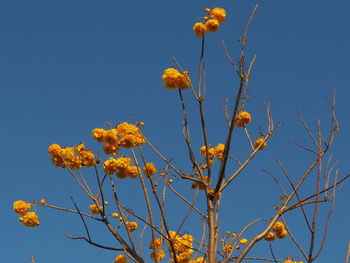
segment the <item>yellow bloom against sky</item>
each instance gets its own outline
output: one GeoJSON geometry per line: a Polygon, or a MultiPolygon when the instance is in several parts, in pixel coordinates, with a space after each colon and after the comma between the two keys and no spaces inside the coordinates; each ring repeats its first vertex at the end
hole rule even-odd
{"type": "MultiPolygon", "coordinates": [[[[2,217],[1,232],[4,243],[1,257],[4,262],[29,262],[32,251],[38,262],[60,263],[65,262],[112,262],[120,254],[113,251],[105,253],[86,244],[65,239],[63,233],[85,235],[79,216],[54,213],[32,207],[26,215],[15,215],[12,202],[19,199],[29,201],[45,198],[49,204],[56,204],[74,209],[70,196],[74,198],[80,208],[91,215],[89,207],[93,202],[84,202],[81,193],[62,167],[66,165],[85,172],[94,169],[86,167],[94,164],[90,153],[79,155],[69,148],[63,153],[67,160],[65,165],[57,146],[73,148],[83,143],[87,149],[106,157],[100,162],[101,167],[110,157],[117,158],[129,148],[144,143],[139,135],[118,137],[111,131],[107,142],[103,140],[104,130],[95,130],[95,140],[90,134],[96,127],[107,131],[113,128],[108,124],[145,122],[141,132],[152,140],[165,156],[169,157],[186,172],[191,172],[181,128],[182,110],[178,100],[178,90],[166,90],[162,78],[165,70],[176,66],[170,57],[175,56],[184,70],[188,71],[192,85],[197,84],[201,37],[192,30],[195,23],[207,23],[201,18],[216,19],[219,24],[218,31],[205,33],[207,51],[204,55],[206,76],[206,102],[204,106],[208,120],[207,126],[210,142],[209,149],[225,143],[227,125],[223,111],[226,98],[231,106],[239,82],[222,49],[222,39],[235,62],[238,58],[243,28],[256,1],[191,1],[179,0],[171,6],[165,1],[97,1],[87,0],[67,1],[29,1],[20,0],[0,2],[0,108],[2,148],[2,175],[1,179],[2,217]],[[226,13],[204,11],[207,7],[213,11],[215,7],[224,8],[226,13]],[[52,159],[47,153],[48,146],[58,143],[51,149],[52,159]],[[38,227],[23,227],[23,223],[34,226],[38,227]]],[[[313,155],[303,152],[290,141],[290,136],[303,143],[308,141],[297,113],[298,105],[313,130],[319,116],[322,125],[328,123],[331,88],[337,87],[337,114],[341,129],[335,143],[333,158],[339,161],[339,177],[349,173],[348,135],[350,130],[348,111],[349,86],[348,69],[350,39],[348,34],[350,1],[346,0],[330,1],[296,0],[291,1],[262,1],[251,25],[247,43],[247,60],[258,54],[249,81],[250,90],[245,108],[253,118],[246,128],[253,131],[252,142],[261,137],[258,131],[266,128],[265,102],[270,102],[274,120],[283,124],[259,155],[254,164],[239,177],[240,182],[226,193],[232,197],[229,202],[222,202],[223,217],[229,218],[220,227],[224,234],[226,230],[239,231],[245,223],[261,216],[268,218],[275,202],[279,202],[279,188],[262,169],[267,169],[275,175],[282,176],[272,157],[280,157],[294,179],[298,178],[313,155]],[[266,202],[255,203],[266,198],[266,202]]],[[[325,250],[322,254],[322,262],[343,262],[350,230],[347,226],[350,218],[348,210],[349,191],[344,187],[338,192],[336,206],[329,229],[325,250]]],[[[139,183],[138,178],[118,179],[117,192],[133,206],[134,211],[142,210],[143,204],[137,201],[143,194],[134,188],[139,183]]],[[[195,146],[194,153],[201,158],[199,150],[203,145],[195,104],[190,104],[193,95],[191,88],[182,91],[188,106],[188,117],[195,120],[191,126],[191,139],[195,146]]],[[[250,152],[247,140],[239,139],[245,133],[242,128],[234,130],[232,150],[242,155],[250,152]]],[[[293,247],[285,245],[290,238],[288,233],[282,231],[275,233],[277,238],[273,242],[278,242],[278,255],[298,254],[293,247]]],[[[180,186],[192,195],[200,186],[179,182],[177,177],[171,176],[172,186],[180,186]]],[[[196,238],[200,238],[201,224],[199,220],[182,227],[196,238]]],[[[180,219],[176,209],[167,209],[171,229],[176,229],[180,219]]],[[[124,177],[115,161],[110,161],[107,171],[124,177]]],[[[303,224],[303,216],[296,210],[290,223],[303,224]]],[[[255,250],[263,255],[269,242],[263,241],[255,250]]],[[[108,207],[111,220],[118,221],[110,213],[121,213],[112,207],[112,197],[108,207]]],[[[124,169],[128,169],[133,177],[136,173],[135,164],[127,164],[124,169]]],[[[98,240],[104,240],[102,232],[92,230],[92,236],[98,240]]],[[[169,198],[168,208],[183,209],[176,206],[175,198],[169,198]]],[[[157,169],[164,167],[162,161],[150,159],[157,169]]],[[[218,169],[220,155],[217,150],[213,170],[218,169]]],[[[312,186],[307,184],[300,192],[304,197],[312,186]]],[[[148,248],[151,237],[146,232],[144,247],[148,248]]],[[[87,179],[95,180],[93,173],[86,172],[87,179]]],[[[139,221],[139,229],[131,234],[139,233],[143,227],[139,221]]],[[[251,241],[251,232],[243,236],[251,241]]]]}

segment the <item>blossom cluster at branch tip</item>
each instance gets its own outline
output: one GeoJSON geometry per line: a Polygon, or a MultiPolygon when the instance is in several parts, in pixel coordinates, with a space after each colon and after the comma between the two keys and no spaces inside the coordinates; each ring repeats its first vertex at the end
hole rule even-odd
{"type": "Polygon", "coordinates": [[[137,230],[138,229],[138,225],[137,222],[125,222],[125,223],[127,227],[129,232],[133,232],[137,230]]]}
{"type": "Polygon", "coordinates": [[[229,254],[234,250],[234,246],[231,244],[225,244],[222,248],[222,250],[224,253],[229,254]]]}
{"type": "Polygon", "coordinates": [[[215,7],[217,8],[215,8],[211,10],[208,8],[205,9],[205,12],[208,13],[209,17],[206,16],[202,17],[203,22],[198,22],[194,24],[193,28],[192,28],[195,34],[200,37],[205,35],[208,32],[216,32],[218,29],[220,24],[225,21],[226,17],[226,13],[225,9],[215,7]]]}
{"type": "Polygon", "coordinates": [[[148,164],[147,162],[143,168],[143,171],[145,175],[149,178],[152,178],[153,176],[157,171],[155,166],[152,162],[148,162],[148,164]]]}
{"type": "Polygon", "coordinates": [[[283,262],[286,263],[303,263],[303,261],[294,261],[290,259],[287,260],[283,262]]]}
{"type": "Polygon", "coordinates": [[[95,140],[102,143],[105,143],[103,149],[106,155],[117,155],[121,147],[128,148],[132,148],[137,146],[141,146],[141,145],[146,142],[138,126],[125,122],[119,124],[114,128],[107,130],[99,128],[95,128],[92,132],[92,135],[95,140]]]}
{"type": "Polygon", "coordinates": [[[31,208],[31,204],[26,202],[22,200],[18,200],[13,203],[13,209],[16,214],[23,215],[27,214],[28,210],[31,208]]]}
{"type": "Polygon", "coordinates": [[[177,69],[173,68],[169,68],[165,70],[164,71],[162,77],[163,83],[164,81],[164,86],[165,88],[173,90],[179,88],[177,89],[183,90],[187,89],[191,86],[191,82],[188,71],[184,71],[182,75],[177,69]]]}
{"type": "Polygon", "coordinates": [[[92,204],[90,205],[89,206],[89,210],[90,210],[92,214],[96,215],[97,213],[98,215],[101,209],[102,212],[103,208],[102,206],[97,206],[96,204],[92,204]]]}
{"type": "Polygon", "coordinates": [[[126,256],[121,254],[121,255],[116,256],[114,260],[114,263],[127,263],[127,259],[126,256]]]}
{"type": "MultiPolygon", "coordinates": [[[[177,233],[177,232],[173,231],[169,231],[169,234],[168,239],[172,240],[172,245],[175,251],[176,255],[177,262],[182,263],[188,263],[190,260],[191,256],[193,252],[193,243],[192,245],[193,240],[194,240],[192,236],[188,234],[186,234],[182,236],[177,233]]],[[[172,258],[172,262],[174,262],[173,256],[172,258]]]]}
{"type": "Polygon", "coordinates": [[[24,216],[19,218],[19,221],[23,223],[25,226],[32,227],[38,226],[40,224],[38,216],[37,217],[36,212],[29,212],[24,215],[24,216]]]}
{"type": "Polygon", "coordinates": [[[244,111],[241,111],[238,115],[236,119],[236,122],[235,123],[237,127],[243,127],[247,125],[251,120],[251,116],[248,112],[244,111]]]}
{"type": "Polygon", "coordinates": [[[150,241],[150,246],[148,247],[154,251],[150,254],[150,258],[154,261],[158,261],[158,262],[164,259],[165,257],[165,253],[163,249],[161,249],[162,245],[161,239],[160,238],[156,238],[156,239],[150,241]]]}
{"type": "Polygon", "coordinates": [[[257,139],[256,138],[254,145],[254,149],[263,150],[267,145],[266,140],[264,143],[265,138],[261,137],[257,139]]]}
{"type": "Polygon", "coordinates": [[[150,254],[150,258],[154,261],[158,261],[158,262],[164,259],[165,258],[165,254],[164,250],[160,249],[161,250],[156,250],[150,254]]]}
{"type": "Polygon", "coordinates": [[[275,240],[276,236],[273,232],[268,232],[264,237],[265,240],[267,241],[271,241],[275,240]]]}
{"type": "Polygon", "coordinates": [[[33,211],[29,212],[29,211],[32,207],[33,206],[29,203],[22,200],[18,200],[13,203],[13,209],[15,213],[22,216],[23,217],[19,217],[19,221],[23,223],[25,226],[32,227],[38,226],[40,224],[38,216],[37,216],[35,211],[33,211]]]}
{"type": "Polygon", "coordinates": [[[81,168],[83,166],[90,167],[95,165],[96,163],[95,157],[93,152],[87,149],[84,144],[80,144],[75,147],[63,147],[57,144],[53,144],[48,147],[48,152],[51,156],[52,163],[56,166],[66,168],[72,169],[76,170],[81,168]]]}
{"type": "Polygon", "coordinates": [[[276,237],[280,239],[282,239],[286,237],[287,235],[288,234],[286,229],[285,228],[285,224],[284,226],[283,222],[277,222],[273,225],[272,230],[273,231],[276,233],[276,237]]]}
{"type": "MultiPolygon", "coordinates": [[[[213,158],[219,158],[217,159],[222,160],[225,148],[225,145],[221,143],[215,147],[209,148],[208,151],[209,165],[212,165],[214,162],[213,158]]],[[[203,155],[204,158],[206,158],[206,147],[205,145],[200,148],[200,154],[203,155]]]]}

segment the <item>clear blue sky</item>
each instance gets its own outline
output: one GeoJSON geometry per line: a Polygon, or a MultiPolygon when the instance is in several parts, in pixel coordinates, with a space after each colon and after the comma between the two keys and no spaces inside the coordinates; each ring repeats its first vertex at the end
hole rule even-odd
{"type": "MultiPolygon", "coordinates": [[[[63,236],[64,230],[73,235],[84,235],[84,230],[79,218],[43,208],[37,209],[42,225],[34,229],[22,227],[12,209],[12,202],[19,199],[28,200],[47,199],[48,203],[71,208],[70,196],[74,197],[83,210],[89,204],[66,172],[51,165],[47,150],[49,144],[56,143],[68,146],[84,141],[92,148],[98,150],[98,145],[91,138],[90,131],[96,127],[101,127],[107,122],[115,123],[134,119],[145,121],[145,134],[170,158],[174,158],[182,170],[190,170],[190,164],[184,157],[185,146],[181,137],[181,113],[177,93],[162,88],[161,75],[163,70],[173,65],[171,57],[176,56],[186,70],[190,71],[192,79],[196,81],[200,41],[192,32],[191,27],[203,13],[203,8],[224,7],[228,13],[227,20],[221,26],[218,33],[208,35],[206,59],[208,99],[206,104],[210,142],[214,145],[224,141],[226,129],[221,106],[227,95],[231,100],[236,91],[238,81],[225,58],[220,43],[224,39],[231,54],[236,58],[239,50],[239,38],[256,1],[136,1],[48,1],[38,0],[32,1],[15,0],[0,2],[0,106],[2,149],[1,153],[2,179],[0,186],[1,205],[1,262],[30,262],[30,252],[35,252],[37,263],[112,262],[115,253],[92,247],[83,242],[69,240],[63,236]]],[[[348,35],[350,2],[346,0],[328,1],[295,1],[262,1],[249,31],[247,51],[248,59],[257,54],[250,84],[250,98],[246,108],[254,115],[250,131],[255,137],[259,126],[265,127],[264,102],[270,101],[274,119],[284,124],[271,139],[268,147],[237,180],[227,194],[228,201],[223,203],[222,230],[239,231],[243,225],[258,217],[269,218],[278,199],[279,191],[272,179],[262,172],[263,167],[283,178],[273,159],[275,155],[282,160],[295,181],[314,157],[294,146],[290,140],[292,136],[304,143],[311,145],[297,117],[297,106],[301,108],[313,129],[319,116],[326,132],[329,113],[328,101],[333,88],[337,88],[337,114],[341,129],[332,150],[334,159],[339,159],[340,177],[349,173],[349,79],[348,68],[350,39],[348,35]]],[[[350,234],[349,221],[349,182],[339,189],[326,247],[318,262],[343,262],[350,234]]],[[[128,182],[121,184],[122,199],[134,204],[133,210],[141,210],[140,202],[133,199],[140,190],[138,184],[128,182]]],[[[185,93],[189,106],[189,115],[193,120],[192,132],[196,148],[202,144],[198,123],[198,116],[189,91],[185,93]]],[[[275,244],[275,256],[299,255],[287,239],[275,244]]],[[[249,152],[242,133],[237,131],[233,150],[244,156],[249,152]]],[[[307,231],[306,227],[296,228],[301,216],[300,210],[291,214],[290,220],[296,235],[303,236],[307,231]]],[[[95,239],[110,241],[95,224],[90,224],[95,239]]],[[[266,242],[254,250],[257,255],[269,255],[266,242]]],[[[175,217],[178,211],[169,207],[168,217],[175,217]]],[[[313,191],[311,184],[302,190],[304,195],[313,191]]],[[[188,192],[188,185],[179,184],[180,191],[188,192]]],[[[161,166],[160,161],[150,154],[149,159],[161,166]]],[[[189,224],[184,230],[191,230],[189,224]]]]}

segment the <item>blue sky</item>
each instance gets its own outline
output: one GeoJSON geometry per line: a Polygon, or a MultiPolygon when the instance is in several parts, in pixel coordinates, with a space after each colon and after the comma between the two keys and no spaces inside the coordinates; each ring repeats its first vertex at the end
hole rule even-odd
{"type": "MultiPolygon", "coordinates": [[[[51,165],[46,148],[53,143],[71,146],[83,141],[93,149],[100,150],[90,135],[92,128],[101,127],[107,122],[116,123],[125,121],[140,120],[145,122],[145,133],[160,150],[185,170],[190,168],[181,134],[181,111],[177,93],[162,88],[161,75],[164,69],[174,65],[170,57],[175,56],[196,81],[200,44],[200,39],[192,33],[192,25],[202,16],[204,8],[224,7],[229,15],[217,33],[208,35],[205,58],[208,94],[206,104],[210,144],[215,145],[224,141],[226,130],[221,105],[227,96],[232,100],[239,83],[222,51],[220,40],[224,40],[232,56],[237,58],[240,44],[238,40],[256,1],[122,1],[0,1],[0,105],[2,149],[1,153],[2,167],[1,199],[2,203],[2,234],[1,257],[4,262],[30,262],[29,252],[35,252],[37,263],[80,262],[112,262],[115,253],[94,248],[83,242],[69,240],[63,236],[64,231],[77,236],[84,234],[79,217],[41,208],[37,209],[42,225],[34,229],[22,227],[12,209],[12,202],[19,199],[30,200],[45,198],[51,204],[72,208],[70,195],[84,208],[89,204],[67,173],[51,165]]],[[[227,193],[227,202],[223,201],[222,231],[236,231],[257,217],[269,218],[273,212],[273,204],[278,201],[279,192],[272,179],[262,172],[264,168],[283,178],[273,158],[279,157],[296,181],[314,158],[311,154],[303,152],[291,143],[290,136],[310,145],[296,112],[299,105],[312,129],[319,117],[326,133],[329,116],[329,101],[334,87],[337,91],[337,113],[340,129],[332,150],[334,159],[339,161],[340,177],[349,173],[348,135],[350,130],[348,97],[350,97],[348,68],[350,39],[348,34],[350,2],[344,0],[332,1],[262,1],[249,31],[247,49],[248,59],[257,53],[257,59],[252,72],[247,109],[254,116],[249,130],[255,137],[259,127],[265,128],[264,102],[269,101],[274,119],[283,123],[269,142],[268,147],[237,180],[227,193]]],[[[337,194],[336,208],[331,221],[327,246],[318,262],[343,262],[349,237],[349,183],[342,186],[337,194]]],[[[198,112],[190,92],[185,92],[188,107],[194,145],[199,148],[202,143],[198,122],[198,112]]],[[[121,194],[133,209],[141,211],[143,207],[137,199],[140,188],[129,182],[121,182],[121,194]]],[[[241,131],[237,131],[234,137],[233,151],[243,157],[250,152],[241,131]]],[[[275,246],[277,256],[298,255],[289,240],[283,240],[275,246]]],[[[170,200],[168,215],[175,228],[177,212],[174,200],[170,200]]],[[[97,240],[112,241],[92,222],[91,227],[97,240]]],[[[301,214],[299,210],[290,215],[291,226],[299,225],[301,214]]],[[[254,252],[269,256],[267,244],[261,244],[254,252]]],[[[302,193],[306,195],[315,190],[308,181],[302,193]]],[[[175,180],[180,190],[186,193],[189,186],[175,180]]],[[[295,228],[295,233],[303,239],[306,228],[295,228]]],[[[149,159],[159,165],[163,164],[148,151],[149,159]]],[[[183,230],[189,230],[199,222],[194,220],[183,230]]],[[[320,215],[325,216],[326,208],[320,215]]]]}

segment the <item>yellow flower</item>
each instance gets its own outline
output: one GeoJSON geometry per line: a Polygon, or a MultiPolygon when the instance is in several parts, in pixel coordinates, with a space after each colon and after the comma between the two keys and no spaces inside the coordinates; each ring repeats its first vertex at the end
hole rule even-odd
{"type": "Polygon", "coordinates": [[[127,168],[123,169],[121,169],[116,172],[116,176],[121,179],[124,179],[128,177],[127,168]]]}
{"type": "Polygon", "coordinates": [[[40,204],[44,205],[45,203],[46,205],[46,200],[45,199],[41,199],[40,202],[40,204]]]}
{"type": "Polygon", "coordinates": [[[95,159],[94,158],[94,153],[88,150],[83,150],[85,151],[78,152],[80,158],[82,163],[82,166],[90,167],[95,165],[96,163],[95,159]]]}
{"type": "Polygon", "coordinates": [[[119,255],[114,259],[114,263],[127,263],[127,259],[125,255],[119,255]]]}
{"type": "Polygon", "coordinates": [[[26,203],[26,202],[22,200],[18,200],[13,203],[13,209],[16,214],[22,215],[26,215],[28,211],[31,207],[31,205],[30,203],[26,203]]]}
{"type": "Polygon", "coordinates": [[[132,232],[136,231],[138,229],[138,225],[137,222],[125,222],[126,225],[129,231],[132,232]]]}
{"type": "Polygon", "coordinates": [[[190,259],[191,255],[191,253],[186,252],[182,252],[184,253],[180,253],[177,257],[176,255],[178,263],[188,263],[190,259]]]}
{"type": "Polygon", "coordinates": [[[126,171],[124,171],[127,177],[134,178],[138,177],[140,174],[141,173],[139,168],[136,166],[129,166],[124,170],[126,171]]]}
{"type": "Polygon", "coordinates": [[[50,155],[59,155],[61,150],[62,149],[60,145],[56,144],[53,144],[48,147],[48,151],[50,155]]]}
{"type": "Polygon", "coordinates": [[[29,212],[24,215],[24,216],[19,218],[19,219],[25,226],[32,227],[38,226],[40,224],[39,219],[35,212],[29,212]]]}
{"type": "Polygon", "coordinates": [[[226,13],[225,9],[221,8],[215,8],[211,10],[210,13],[211,18],[215,19],[220,23],[224,22],[226,18],[226,13]]]}
{"type": "Polygon", "coordinates": [[[59,167],[65,167],[64,161],[61,155],[61,153],[62,149],[60,145],[56,144],[53,144],[49,146],[48,151],[51,156],[52,163],[56,166],[59,167]]]}
{"type": "Polygon", "coordinates": [[[248,124],[251,120],[251,116],[248,112],[244,111],[241,111],[238,115],[236,121],[236,126],[238,127],[242,127],[248,124]]]}
{"type": "Polygon", "coordinates": [[[113,144],[117,144],[118,140],[118,134],[117,129],[111,129],[107,131],[106,131],[104,135],[104,142],[110,143],[113,144]]]}
{"type": "Polygon", "coordinates": [[[159,251],[152,252],[150,255],[150,256],[153,261],[158,261],[156,260],[157,258],[159,262],[160,261],[164,259],[165,258],[165,254],[163,250],[157,250],[159,251]]]}
{"type": "Polygon", "coordinates": [[[219,27],[219,23],[218,20],[214,19],[209,19],[211,20],[206,21],[205,25],[207,29],[208,32],[215,32],[217,31],[219,27]]]}
{"type": "Polygon", "coordinates": [[[280,222],[278,221],[273,225],[272,230],[277,233],[280,232],[282,232],[283,231],[285,227],[283,222],[280,222]]]}
{"type": "MultiPolygon", "coordinates": [[[[211,159],[215,158],[216,154],[216,148],[209,148],[208,152],[208,156],[210,160],[211,159]]],[[[202,154],[205,158],[206,156],[206,147],[205,145],[201,147],[200,150],[200,154],[202,154]]]]}
{"type": "Polygon", "coordinates": [[[283,229],[285,230],[280,231],[282,232],[277,232],[276,235],[279,239],[284,239],[287,235],[287,233],[288,235],[287,230],[283,229]]]}
{"type": "Polygon", "coordinates": [[[105,143],[105,146],[104,144],[103,149],[104,153],[108,155],[109,154],[114,155],[118,154],[120,148],[119,147],[117,144],[105,143]]]}
{"type": "Polygon", "coordinates": [[[75,155],[75,149],[72,147],[67,147],[63,149],[62,149],[60,153],[64,161],[64,164],[71,169],[74,169],[79,170],[82,165],[82,161],[79,156],[75,155]]]}
{"type": "Polygon", "coordinates": [[[227,254],[231,253],[232,252],[234,248],[232,244],[227,244],[222,247],[222,251],[227,254]]]}
{"type": "Polygon", "coordinates": [[[152,162],[149,162],[143,167],[143,171],[147,177],[151,178],[156,172],[157,171],[155,166],[152,162]]]}
{"type": "Polygon", "coordinates": [[[199,36],[204,36],[206,34],[207,30],[206,25],[200,22],[196,23],[195,24],[193,27],[193,30],[196,35],[199,36]]]}
{"type": "Polygon", "coordinates": [[[95,128],[92,132],[92,135],[95,140],[99,142],[104,142],[105,140],[104,135],[105,137],[106,131],[107,130],[99,128],[95,128]]]}
{"type": "Polygon", "coordinates": [[[109,159],[104,162],[104,172],[107,174],[112,174],[116,172],[118,168],[117,164],[118,164],[117,160],[114,158],[110,157],[109,159]]]}
{"type": "Polygon", "coordinates": [[[254,144],[254,148],[259,150],[263,150],[267,145],[266,140],[264,143],[264,139],[265,138],[261,137],[257,139],[256,140],[254,144]],[[262,144],[261,146],[259,145],[262,144]]]}
{"type": "Polygon", "coordinates": [[[127,157],[120,157],[114,160],[116,160],[116,165],[117,169],[122,170],[122,169],[126,169],[131,163],[131,159],[127,157]]]}
{"type": "MultiPolygon", "coordinates": [[[[92,213],[93,214],[95,214],[93,215],[99,214],[99,208],[96,204],[93,204],[89,205],[89,208],[92,213]]],[[[100,205],[100,209],[103,210],[103,207],[101,206],[100,205]]]]}
{"type": "Polygon", "coordinates": [[[164,87],[168,89],[176,89],[177,87],[177,81],[180,74],[175,68],[169,68],[165,70],[162,76],[162,79],[164,83],[164,87]]]}
{"type": "Polygon", "coordinates": [[[215,148],[216,157],[220,160],[222,160],[225,147],[225,145],[223,144],[218,144],[215,148]]]}
{"type": "Polygon", "coordinates": [[[148,248],[155,250],[160,249],[161,247],[161,239],[157,238],[153,240],[152,239],[150,243],[150,247],[148,248]]]}
{"type": "Polygon", "coordinates": [[[119,142],[118,140],[118,145],[126,148],[132,148],[130,147],[141,146],[144,142],[145,144],[145,139],[140,131],[139,127],[136,126],[125,122],[120,124],[117,127],[118,136],[119,142]]]}
{"type": "Polygon", "coordinates": [[[272,232],[268,232],[264,237],[265,240],[267,241],[271,241],[275,240],[276,235],[272,232]]]}
{"type": "Polygon", "coordinates": [[[86,148],[84,144],[80,144],[75,147],[75,152],[79,155],[85,151],[86,149],[86,148]]]}
{"type": "Polygon", "coordinates": [[[168,239],[174,239],[178,236],[177,232],[173,231],[169,231],[168,239]]]}
{"type": "Polygon", "coordinates": [[[182,90],[187,89],[189,88],[191,84],[189,76],[189,72],[188,71],[184,71],[184,74],[180,74],[178,77],[177,82],[177,87],[182,90]]]}
{"type": "Polygon", "coordinates": [[[243,245],[245,245],[248,241],[248,240],[244,238],[240,240],[240,244],[243,245]]]}
{"type": "Polygon", "coordinates": [[[287,260],[283,263],[295,263],[293,261],[289,259],[290,260],[287,260]]]}

